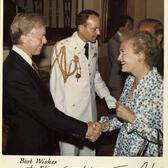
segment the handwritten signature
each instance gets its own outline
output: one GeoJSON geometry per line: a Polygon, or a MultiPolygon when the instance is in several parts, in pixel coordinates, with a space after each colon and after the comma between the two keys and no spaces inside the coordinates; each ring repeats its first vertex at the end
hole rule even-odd
{"type": "MultiPolygon", "coordinates": [[[[154,168],[155,164],[156,163],[152,163],[152,166],[151,164],[150,166],[148,162],[144,162],[141,166],[140,164],[140,168],[154,168]]],[[[120,168],[129,167],[129,165],[118,165],[120,166],[111,167],[114,168],[120,168]]]]}
{"type": "MultiPolygon", "coordinates": [[[[139,168],[154,168],[155,164],[155,163],[150,164],[149,162],[145,162],[141,164],[139,168]]],[[[117,165],[119,166],[114,166],[111,168],[126,168],[127,166],[127,168],[131,166],[128,165],[117,165]]],[[[81,166],[81,168],[95,168],[93,166],[89,166],[83,165],[85,166],[81,166]]],[[[47,168],[51,167],[46,165],[44,166],[39,166],[39,168],[47,168]]],[[[69,166],[65,166],[62,168],[71,168],[69,166]]],[[[28,168],[32,168],[35,166],[31,165],[30,167],[25,167],[28,168]]]]}
{"type": "MultiPolygon", "coordinates": [[[[154,168],[155,164],[155,163],[150,164],[147,162],[143,162],[145,163],[141,164],[139,168],[154,168]]],[[[119,166],[115,166],[111,168],[126,168],[127,166],[127,168],[130,166],[128,165],[117,165],[119,166]]],[[[91,166],[90,167],[85,166],[80,168],[95,168],[91,166]]],[[[70,168],[68,166],[64,166],[66,167],[62,167],[65,168],[70,168]]]]}
{"type": "MultiPolygon", "coordinates": [[[[144,162],[140,168],[146,168],[150,167],[149,163],[148,162],[144,162]]],[[[154,168],[155,164],[154,162],[151,166],[151,168],[154,168]]]]}

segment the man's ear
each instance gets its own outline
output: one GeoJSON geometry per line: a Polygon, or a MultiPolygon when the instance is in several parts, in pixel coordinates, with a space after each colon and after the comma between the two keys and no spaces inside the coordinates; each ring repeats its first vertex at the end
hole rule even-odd
{"type": "Polygon", "coordinates": [[[161,34],[157,35],[156,39],[157,39],[159,46],[163,38],[163,36],[164,35],[161,34]]]}
{"type": "Polygon", "coordinates": [[[84,25],[79,25],[78,28],[79,32],[84,32],[84,25]]]}
{"type": "Polygon", "coordinates": [[[27,39],[25,35],[21,35],[20,40],[23,44],[25,41],[27,41],[27,39]]]}
{"type": "Polygon", "coordinates": [[[31,42],[29,37],[24,35],[21,35],[20,40],[23,44],[26,43],[27,44],[31,42]]]}

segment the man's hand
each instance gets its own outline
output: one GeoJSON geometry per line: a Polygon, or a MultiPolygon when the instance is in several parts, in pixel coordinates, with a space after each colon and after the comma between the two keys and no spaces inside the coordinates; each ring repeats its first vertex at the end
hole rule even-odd
{"type": "Polygon", "coordinates": [[[85,137],[92,142],[94,142],[98,139],[101,134],[101,127],[100,123],[96,122],[95,123],[91,122],[88,122],[88,129],[85,137]]]}

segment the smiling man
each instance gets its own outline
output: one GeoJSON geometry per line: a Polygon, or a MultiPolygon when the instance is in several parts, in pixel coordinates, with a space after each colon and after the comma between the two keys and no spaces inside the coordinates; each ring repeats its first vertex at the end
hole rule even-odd
{"type": "Polygon", "coordinates": [[[13,44],[12,50],[10,52],[3,65],[3,121],[7,123],[9,128],[8,137],[5,154],[16,155],[55,155],[55,131],[63,133],[67,135],[82,139],[86,138],[94,142],[102,132],[99,126],[90,122],[87,124],[64,114],[55,107],[52,97],[48,89],[41,80],[33,65],[32,56],[35,55],[39,55],[43,46],[47,41],[45,36],[46,30],[43,17],[36,14],[26,13],[18,13],[15,17],[11,25],[11,37],[13,44]]]}

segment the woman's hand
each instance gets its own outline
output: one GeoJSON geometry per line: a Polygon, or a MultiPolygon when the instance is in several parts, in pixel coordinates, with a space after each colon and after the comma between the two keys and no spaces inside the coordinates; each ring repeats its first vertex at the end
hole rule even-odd
{"type": "Polygon", "coordinates": [[[133,112],[129,110],[130,109],[125,106],[119,101],[116,103],[116,113],[117,117],[118,117],[123,120],[127,122],[133,123],[134,122],[136,117],[135,116],[133,112]]]}

